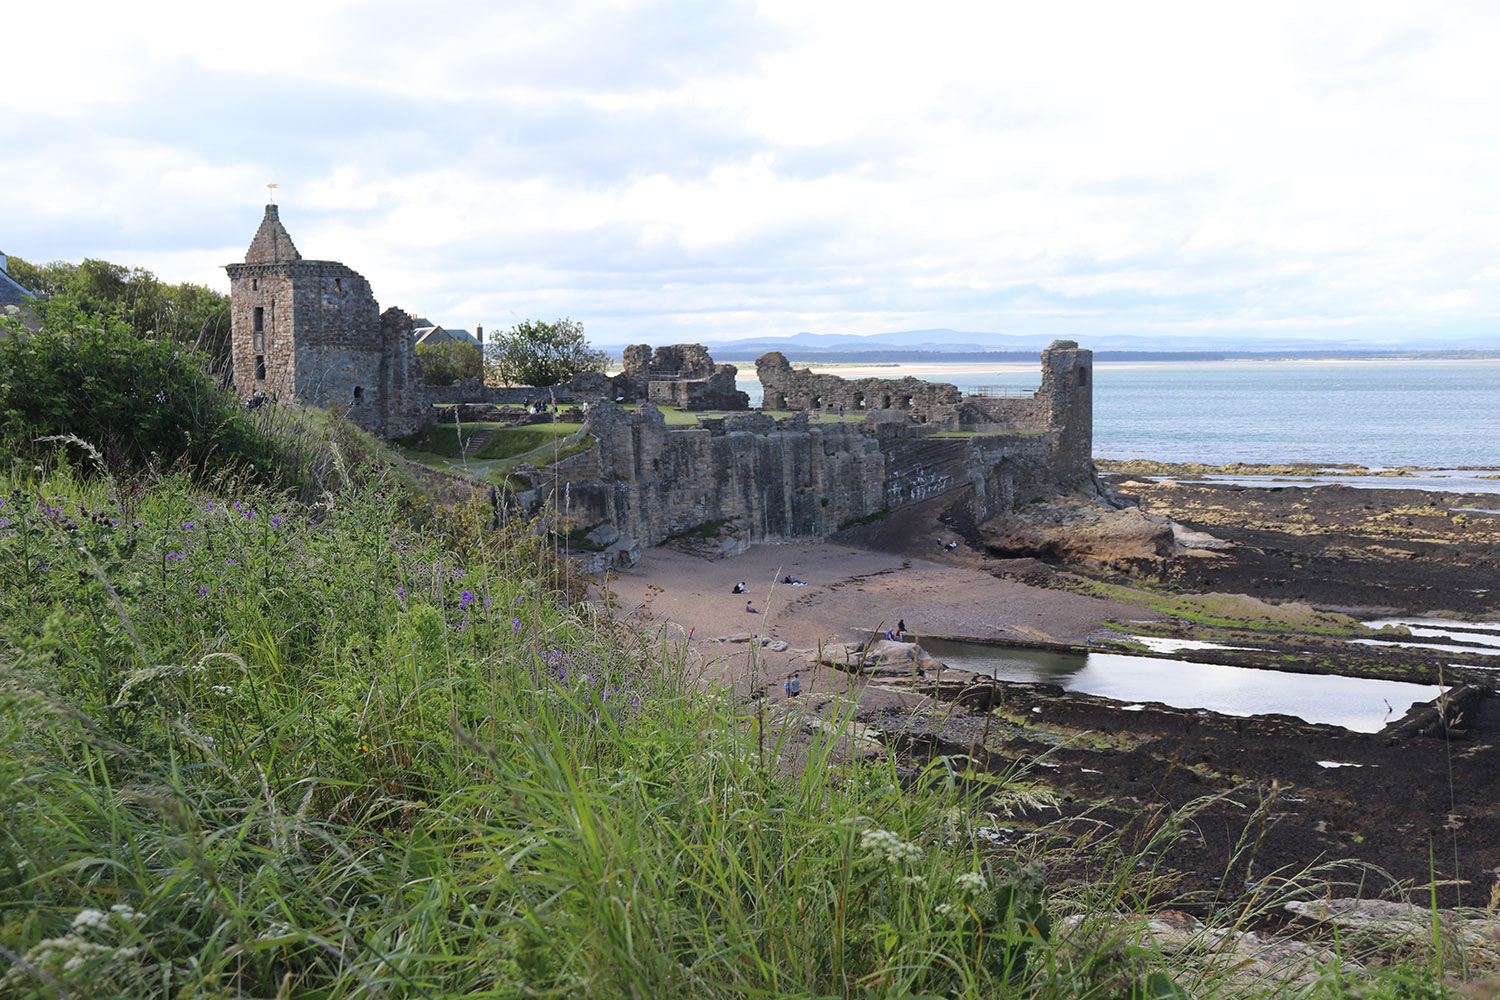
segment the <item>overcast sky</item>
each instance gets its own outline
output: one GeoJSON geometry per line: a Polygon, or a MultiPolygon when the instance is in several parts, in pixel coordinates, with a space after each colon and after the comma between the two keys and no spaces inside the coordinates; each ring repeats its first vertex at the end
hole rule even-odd
{"type": "Polygon", "coordinates": [[[1341,339],[1500,340],[1500,5],[1432,2],[1136,3],[617,2],[455,2],[63,3],[8,7],[0,110],[0,249],[33,261],[100,257],[228,290],[222,265],[242,258],[274,181],[283,219],[304,257],[340,260],[368,276],[380,300],[458,327],[571,315],[601,343],[935,328],[1090,339],[1091,333],[1341,339]]]}

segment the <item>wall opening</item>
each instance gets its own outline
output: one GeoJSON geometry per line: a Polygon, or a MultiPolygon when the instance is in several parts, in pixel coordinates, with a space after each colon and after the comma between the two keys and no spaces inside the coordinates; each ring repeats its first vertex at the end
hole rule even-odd
{"type": "Polygon", "coordinates": [[[911,408],[912,400],[912,396],[905,396],[900,399],[899,408],[904,410],[911,408]]]}
{"type": "Polygon", "coordinates": [[[252,291],[258,290],[258,279],[252,279],[251,287],[252,291]]]}
{"type": "Polygon", "coordinates": [[[363,389],[359,386],[355,386],[353,390],[353,404],[357,406],[361,404],[363,399],[363,389]]]}
{"type": "Polygon", "coordinates": [[[852,410],[861,410],[865,409],[865,398],[863,393],[856,392],[853,396],[852,410]]]}
{"type": "Polygon", "coordinates": [[[342,292],[341,278],[336,277],[334,280],[334,288],[335,292],[342,292]]]}
{"type": "Polygon", "coordinates": [[[253,334],[253,350],[257,353],[263,353],[265,349],[265,335],[263,331],[258,331],[253,334]]]}
{"type": "Polygon", "coordinates": [[[256,355],[255,360],[255,378],[260,381],[264,381],[266,377],[266,372],[264,355],[256,355]]]}
{"type": "Polygon", "coordinates": [[[254,332],[262,332],[264,329],[264,308],[258,306],[253,308],[253,326],[252,328],[254,332]]]}
{"type": "Polygon", "coordinates": [[[1081,367],[1078,370],[1078,386],[1088,386],[1088,369],[1081,367]]]}
{"type": "Polygon", "coordinates": [[[814,397],[810,403],[810,408],[816,410],[821,408],[822,404],[822,397],[814,397]]]}

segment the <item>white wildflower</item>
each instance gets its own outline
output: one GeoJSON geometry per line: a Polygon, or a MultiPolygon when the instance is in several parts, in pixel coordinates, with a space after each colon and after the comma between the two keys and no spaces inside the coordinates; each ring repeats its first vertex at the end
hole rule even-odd
{"type": "Polygon", "coordinates": [[[921,849],[914,844],[904,841],[894,832],[878,829],[864,831],[861,837],[860,846],[862,850],[890,865],[897,865],[918,860],[922,855],[921,849]]]}
{"type": "Polygon", "coordinates": [[[229,685],[213,685],[210,689],[213,693],[226,698],[232,697],[234,693],[233,687],[229,685]]]}
{"type": "Polygon", "coordinates": [[[105,911],[89,908],[78,911],[71,923],[72,931],[95,930],[105,930],[108,926],[108,915],[105,911]]]}
{"type": "Polygon", "coordinates": [[[136,910],[128,904],[121,903],[112,905],[110,909],[111,914],[121,920],[127,921],[132,921],[144,918],[144,914],[136,910]]]}
{"type": "Polygon", "coordinates": [[[911,875],[903,878],[901,882],[905,885],[917,888],[925,888],[927,885],[927,881],[924,876],[918,875],[911,875]]]}
{"type": "Polygon", "coordinates": [[[939,917],[948,917],[954,912],[955,908],[953,904],[949,903],[943,903],[936,906],[934,910],[935,915],[939,917]]]}
{"type": "Polygon", "coordinates": [[[964,872],[956,876],[955,883],[959,889],[967,893],[976,895],[984,893],[988,888],[987,879],[981,874],[977,872],[964,872]]]}

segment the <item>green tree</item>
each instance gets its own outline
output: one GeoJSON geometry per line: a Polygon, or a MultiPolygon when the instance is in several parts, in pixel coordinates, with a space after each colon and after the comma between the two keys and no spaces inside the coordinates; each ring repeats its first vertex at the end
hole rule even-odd
{"type": "Polygon", "coordinates": [[[436,386],[452,385],[465,378],[482,378],[483,369],[480,349],[477,345],[455,341],[449,341],[439,344],[420,344],[415,348],[426,384],[436,386]]]}
{"type": "Polygon", "coordinates": [[[608,360],[607,353],[590,349],[581,323],[566,318],[550,323],[537,320],[524,321],[498,334],[486,357],[486,368],[492,375],[492,381],[504,384],[542,387],[555,385],[566,381],[579,372],[604,370],[608,360]]]}
{"type": "Polygon", "coordinates": [[[89,317],[120,317],[140,336],[163,334],[179,344],[193,347],[209,356],[218,367],[227,366],[230,350],[230,314],[228,297],[207,287],[186,283],[171,285],[160,281],[151,271],[88,258],[78,265],[60,260],[38,266],[12,256],[7,264],[11,276],[29,290],[60,307],[67,316],[69,308],[89,317]]]}

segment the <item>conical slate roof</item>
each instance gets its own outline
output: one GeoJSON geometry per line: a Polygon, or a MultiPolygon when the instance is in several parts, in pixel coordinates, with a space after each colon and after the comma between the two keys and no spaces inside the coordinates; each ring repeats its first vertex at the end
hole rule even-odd
{"type": "Polygon", "coordinates": [[[301,256],[279,219],[278,209],[276,205],[270,203],[266,208],[263,220],[246,254],[245,264],[290,262],[300,260],[301,256]]]}

